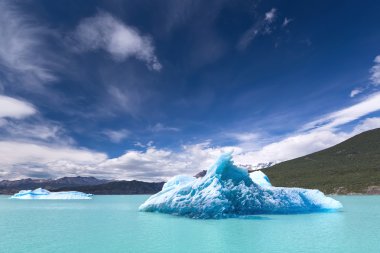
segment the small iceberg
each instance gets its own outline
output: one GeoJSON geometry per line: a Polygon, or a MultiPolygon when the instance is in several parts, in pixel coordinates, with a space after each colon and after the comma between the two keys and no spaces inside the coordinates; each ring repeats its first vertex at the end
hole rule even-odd
{"type": "Polygon", "coordinates": [[[51,192],[47,190],[40,188],[33,190],[22,190],[10,197],[12,199],[42,199],[55,200],[62,199],[66,200],[73,199],[92,199],[92,194],[88,194],[80,192],[74,191],[73,191],[51,192]]]}
{"type": "Polygon", "coordinates": [[[342,208],[341,203],[331,198],[326,196],[318,190],[313,190],[298,188],[275,187],[271,185],[269,179],[263,172],[259,171],[254,172],[249,175],[247,169],[239,167],[233,164],[232,158],[232,154],[224,154],[218,160],[207,172],[203,178],[196,178],[184,175],[176,176],[171,179],[165,184],[160,192],[152,196],[139,207],[139,211],[154,212],[159,212],[189,217],[202,219],[234,217],[243,215],[266,214],[285,214],[319,212],[327,212],[336,210],[342,208]]]}

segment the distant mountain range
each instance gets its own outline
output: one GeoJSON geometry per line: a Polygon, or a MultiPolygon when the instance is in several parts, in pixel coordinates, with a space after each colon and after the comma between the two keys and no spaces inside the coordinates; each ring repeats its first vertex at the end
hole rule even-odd
{"type": "Polygon", "coordinates": [[[79,177],[65,177],[57,179],[24,179],[11,181],[7,180],[0,181],[0,194],[13,194],[21,190],[43,188],[52,191],[57,191],[72,190],[101,195],[104,194],[153,194],[161,190],[164,182],[152,183],[137,181],[115,181],[103,180],[92,177],[79,177]]]}
{"type": "Polygon", "coordinates": [[[114,181],[103,184],[93,185],[85,185],[81,186],[65,187],[57,189],[57,191],[67,191],[72,190],[77,191],[99,195],[119,195],[142,194],[154,194],[158,192],[162,189],[164,182],[146,182],[133,180],[131,181],[114,181]]]}
{"type": "Polygon", "coordinates": [[[273,185],[280,186],[292,187],[315,188],[329,194],[349,194],[353,193],[374,194],[380,194],[380,129],[374,129],[355,136],[341,143],[327,149],[298,158],[280,163],[265,169],[263,171],[270,179],[273,185]]]}

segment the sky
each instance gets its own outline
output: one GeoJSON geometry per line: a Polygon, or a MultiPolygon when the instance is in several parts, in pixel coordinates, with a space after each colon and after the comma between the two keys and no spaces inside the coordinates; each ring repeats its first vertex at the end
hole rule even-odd
{"type": "Polygon", "coordinates": [[[128,180],[161,181],[178,174],[193,175],[211,165],[221,153],[232,152],[236,164],[256,166],[261,163],[279,162],[302,156],[334,145],[364,131],[380,127],[380,30],[379,1],[304,1],[300,0],[256,1],[147,0],[121,1],[64,0],[16,1],[0,0],[0,179],[43,178],[56,178],[66,176],[92,176],[105,179],[128,180]]]}

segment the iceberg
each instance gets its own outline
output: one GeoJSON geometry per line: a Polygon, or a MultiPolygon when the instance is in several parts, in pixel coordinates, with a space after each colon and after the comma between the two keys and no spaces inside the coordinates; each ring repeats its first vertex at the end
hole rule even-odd
{"type": "Polygon", "coordinates": [[[343,207],[341,203],[330,197],[328,197],[318,190],[314,190],[298,188],[275,187],[271,185],[268,177],[261,171],[253,172],[250,176],[246,168],[241,168],[233,164],[232,158],[232,154],[228,153],[221,156],[214,165],[209,168],[206,174],[203,178],[196,178],[184,175],[175,176],[165,183],[161,191],[152,196],[139,207],[139,211],[154,212],[158,212],[201,219],[214,219],[240,216],[244,215],[267,214],[285,214],[319,212],[327,212],[337,210],[343,207]]]}
{"type": "Polygon", "coordinates": [[[71,199],[92,199],[92,194],[88,194],[80,192],[74,191],[73,191],[51,192],[47,190],[40,188],[33,190],[22,190],[10,197],[12,199],[44,199],[51,200],[66,199],[64,200],[71,199]]]}

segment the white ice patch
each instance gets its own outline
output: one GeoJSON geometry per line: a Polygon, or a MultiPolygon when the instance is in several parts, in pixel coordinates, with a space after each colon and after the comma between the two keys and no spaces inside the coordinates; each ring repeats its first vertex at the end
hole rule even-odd
{"type": "Polygon", "coordinates": [[[22,190],[9,198],[14,199],[47,199],[51,200],[56,199],[91,199],[92,194],[88,194],[80,192],[74,191],[73,191],[51,192],[47,190],[40,188],[33,190],[22,190]]]}

